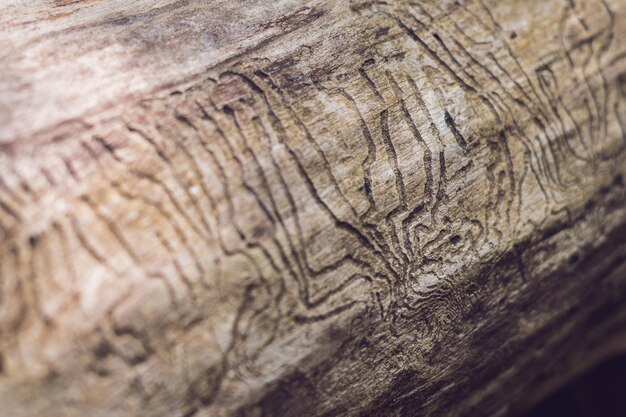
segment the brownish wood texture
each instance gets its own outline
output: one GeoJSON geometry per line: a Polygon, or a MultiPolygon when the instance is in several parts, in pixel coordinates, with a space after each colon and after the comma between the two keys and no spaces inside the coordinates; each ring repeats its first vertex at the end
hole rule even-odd
{"type": "Polygon", "coordinates": [[[29,1],[0,8],[0,417],[138,416],[500,416],[521,408],[603,356],[626,348],[626,60],[626,0],[291,1],[140,1],[29,1]]]}

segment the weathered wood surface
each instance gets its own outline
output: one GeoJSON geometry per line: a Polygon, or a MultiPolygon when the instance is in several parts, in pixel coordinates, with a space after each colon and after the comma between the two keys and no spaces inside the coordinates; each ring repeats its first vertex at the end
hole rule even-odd
{"type": "Polygon", "coordinates": [[[292,1],[31,1],[0,6],[0,416],[104,416],[498,416],[522,406],[594,360],[626,347],[626,53],[626,0],[292,1]]]}

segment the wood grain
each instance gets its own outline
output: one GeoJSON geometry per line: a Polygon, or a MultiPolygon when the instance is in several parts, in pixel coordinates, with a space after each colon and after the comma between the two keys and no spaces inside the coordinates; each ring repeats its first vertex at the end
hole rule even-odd
{"type": "Polygon", "coordinates": [[[0,416],[370,416],[498,416],[517,411],[597,359],[626,348],[626,193],[626,1],[620,0],[299,1],[140,1],[34,1],[0,6],[0,399],[0,416]]]}

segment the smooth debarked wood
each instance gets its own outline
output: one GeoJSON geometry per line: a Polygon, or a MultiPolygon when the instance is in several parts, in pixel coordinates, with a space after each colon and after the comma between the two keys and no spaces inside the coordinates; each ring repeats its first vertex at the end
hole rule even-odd
{"type": "Polygon", "coordinates": [[[626,3],[618,0],[219,1],[31,1],[0,6],[0,416],[7,417],[446,416],[502,416],[515,413],[603,357],[626,349],[626,3]]]}

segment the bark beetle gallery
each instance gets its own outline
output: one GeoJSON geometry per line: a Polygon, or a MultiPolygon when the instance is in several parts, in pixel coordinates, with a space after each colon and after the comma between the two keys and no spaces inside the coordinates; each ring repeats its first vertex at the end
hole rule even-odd
{"type": "Polygon", "coordinates": [[[601,359],[626,347],[626,0],[265,1],[223,2],[213,0],[55,1],[0,6],[0,417],[140,416],[503,416],[514,413],[601,359]]]}

